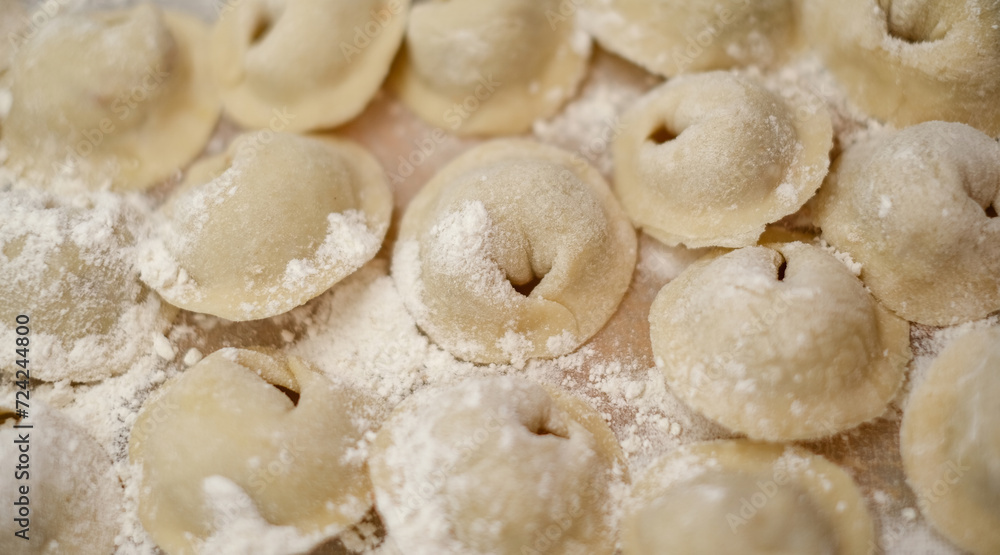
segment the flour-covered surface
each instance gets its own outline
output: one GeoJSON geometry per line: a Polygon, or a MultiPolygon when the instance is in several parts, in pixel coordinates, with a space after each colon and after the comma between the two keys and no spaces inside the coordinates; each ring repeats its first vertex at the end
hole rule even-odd
{"type": "MultiPolygon", "coordinates": [[[[51,381],[65,380],[90,381],[122,373],[140,356],[150,349],[153,339],[168,328],[168,317],[173,311],[139,282],[135,259],[135,240],[144,227],[140,205],[111,193],[86,194],[68,198],[54,196],[33,187],[4,193],[0,200],[0,281],[0,337],[4,344],[14,346],[17,339],[18,314],[32,315],[37,345],[32,354],[36,377],[51,381]]],[[[10,347],[0,355],[0,363],[5,368],[15,368],[16,350],[10,347]]]]}
{"type": "MultiPolygon", "coordinates": [[[[622,445],[633,478],[660,456],[695,441],[732,436],[691,410],[671,394],[653,360],[647,316],[655,294],[704,252],[680,247],[668,248],[641,234],[637,269],[621,306],[602,330],[575,352],[553,360],[528,360],[522,369],[504,365],[479,366],[457,360],[422,334],[407,310],[388,270],[401,211],[439,168],[479,141],[456,138],[421,122],[389,95],[382,92],[360,117],[339,131],[367,147],[382,163],[394,194],[395,212],[387,240],[377,258],[321,296],[285,314],[260,321],[235,323],[211,316],[182,311],[166,334],[149,334],[150,347],[121,374],[94,383],[31,382],[32,396],[63,412],[91,435],[109,456],[125,491],[125,509],[115,542],[118,555],[159,552],[138,521],[139,469],[128,464],[127,445],[138,411],[155,390],[205,356],[223,347],[274,346],[310,360],[326,373],[358,382],[393,406],[418,390],[456,382],[468,377],[515,374],[564,389],[589,402],[602,415],[622,445]]],[[[915,359],[908,365],[906,385],[881,418],[834,437],[797,445],[824,456],[845,469],[857,482],[876,521],[877,553],[953,555],[958,551],[933,531],[919,513],[914,493],[904,483],[898,446],[899,422],[909,389],[943,347],[969,327],[1000,324],[996,315],[985,321],[952,328],[912,327],[911,341],[915,359]]],[[[534,126],[534,138],[575,152],[611,176],[610,141],[621,132],[617,117],[658,80],[598,49],[581,93],[557,116],[534,126]]],[[[835,151],[860,140],[883,126],[861,115],[813,55],[805,55],[770,73],[752,72],[780,90],[782,82],[804,87],[830,109],[836,134],[835,151]]],[[[234,512],[232,524],[212,542],[213,553],[281,553],[294,542],[287,529],[268,526],[255,511],[234,512]]],[[[327,543],[314,553],[406,553],[385,536],[377,517],[372,515],[347,537],[327,543]]],[[[242,495],[221,480],[203,484],[215,506],[232,506],[242,495]]],[[[220,153],[239,129],[223,120],[206,152],[220,153]]],[[[0,165],[0,194],[28,185],[0,165]]],[[[0,404],[12,405],[16,386],[7,375],[0,377],[0,404]]],[[[147,197],[160,204],[177,185],[177,178],[150,191],[147,197]]],[[[783,223],[809,229],[809,205],[783,223]]],[[[200,6],[206,18],[219,11],[200,6]]],[[[10,100],[0,91],[0,108],[10,100]]],[[[40,340],[45,329],[32,330],[40,340]]],[[[37,506],[39,516],[48,509],[37,506]]]]}
{"type": "Polygon", "coordinates": [[[191,167],[188,175],[163,208],[156,212],[149,240],[140,243],[142,280],[175,306],[239,321],[260,319],[282,314],[320,294],[376,256],[388,227],[393,202],[381,167],[372,156],[350,141],[319,140],[287,133],[275,134],[265,130],[241,135],[228,147],[227,154],[208,158],[191,167]]]}
{"type": "Polygon", "coordinates": [[[616,309],[631,280],[636,256],[636,233],[597,171],[565,152],[533,141],[505,140],[477,147],[451,162],[426,184],[407,209],[400,226],[400,238],[393,255],[392,274],[411,313],[427,336],[459,358],[480,363],[513,362],[520,368],[529,357],[549,358],[570,353],[599,330],[616,309]]]}

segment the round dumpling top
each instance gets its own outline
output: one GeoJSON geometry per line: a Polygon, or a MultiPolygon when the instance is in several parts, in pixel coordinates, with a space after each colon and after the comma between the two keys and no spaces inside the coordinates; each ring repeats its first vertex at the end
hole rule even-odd
{"type": "Polygon", "coordinates": [[[1000,220],[995,217],[1000,200],[1000,147],[995,140],[968,126],[956,123],[928,122],[854,146],[841,155],[816,201],[816,218],[826,240],[862,265],[861,277],[874,295],[900,316],[926,325],[949,325],[981,318],[1000,308],[1000,220]]]}
{"type": "Polygon", "coordinates": [[[239,321],[259,319],[281,314],[321,294],[375,256],[386,233],[392,208],[391,192],[378,162],[363,148],[348,141],[260,131],[237,138],[225,153],[194,165],[180,189],[163,208],[159,235],[146,246],[142,264],[142,279],[175,306],[239,321]]]}
{"type": "Polygon", "coordinates": [[[211,37],[211,56],[213,72],[221,93],[227,115],[243,126],[293,132],[334,127],[357,117],[375,95],[388,73],[403,37],[411,0],[246,0],[221,13],[211,37]]]}
{"type": "Polygon", "coordinates": [[[688,72],[696,72],[752,65],[771,65],[785,58],[794,41],[794,8],[791,0],[600,0],[582,0],[587,28],[604,47],[656,74],[671,77],[688,72]]]}
{"type": "Polygon", "coordinates": [[[570,352],[596,333],[613,314],[629,286],[636,259],[636,235],[599,173],[581,160],[559,149],[524,140],[501,140],[472,149],[441,170],[412,201],[403,218],[393,260],[393,274],[408,309],[431,339],[459,358],[481,363],[512,362],[520,366],[527,357],[556,357],[570,352]]]}
{"type": "Polygon", "coordinates": [[[930,120],[956,121],[972,125],[993,136],[1000,134],[1000,105],[995,100],[1000,94],[1000,4],[992,0],[832,0],[804,2],[802,6],[804,33],[821,53],[827,66],[841,80],[850,96],[862,109],[901,128],[930,120]]]}
{"type": "Polygon", "coordinates": [[[901,451],[908,482],[916,493],[921,510],[939,531],[964,550],[980,555],[1000,552],[1000,413],[997,409],[997,400],[1000,396],[1000,328],[994,327],[967,333],[948,346],[928,369],[925,380],[917,385],[906,408],[901,429],[901,451]]]}
{"type": "Polygon", "coordinates": [[[94,381],[124,372],[137,358],[152,351],[154,337],[167,329],[174,311],[168,308],[140,282],[135,260],[135,232],[141,227],[140,212],[116,194],[104,192],[90,193],[66,201],[36,189],[0,192],[0,298],[0,340],[11,348],[0,351],[0,367],[11,376],[20,369],[15,360],[27,358],[30,362],[30,377],[47,381],[94,381]],[[21,357],[15,349],[22,314],[28,318],[28,357],[21,357]]]}
{"type": "Polygon", "coordinates": [[[390,87],[416,114],[429,123],[460,134],[500,135],[521,133],[530,129],[534,121],[552,116],[567,99],[572,97],[586,72],[591,46],[590,36],[577,28],[574,17],[559,16],[560,0],[455,0],[447,2],[425,2],[414,7],[410,21],[404,50],[389,82],[390,87]]]}
{"type": "Polygon", "coordinates": [[[818,190],[828,170],[833,133],[830,117],[824,106],[797,98],[784,99],[751,80],[725,71],[674,78],[639,101],[623,118],[623,131],[614,142],[616,193],[635,224],[654,237],[668,245],[741,247],[755,244],[767,224],[797,211],[818,190]]]}
{"type": "Polygon", "coordinates": [[[748,248],[709,256],[693,265],[659,292],[650,309],[652,349],[669,386],[687,404],[731,430],[769,441],[807,439],[828,436],[880,416],[899,388],[910,356],[909,325],[878,304],[843,263],[818,247],[795,242],[748,248]]]}
{"type": "Polygon", "coordinates": [[[613,554],[615,543],[611,492],[625,479],[624,457],[613,434],[598,414],[581,401],[521,379],[504,377],[468,380],[447,388],[423,390],[400,404],[377,435],[369,465],[378,508],[391,538],[413,555],[447,554],[518,555],[527,551],[551,554],[613,554]]]}
{"type": "Polygon", "coordinates": [[[18,417],[14,408],[0,407],[0,462],[7,471],[0,473],[0,492],[8,504],[3,532],[0,536],[0,552],[7,553],[52,555],[79,553],[84,545],[88,553],[114,553],[115,537],[119,533],[123,511],[124,488],[106,451],[76,423],[39,400],[31,398],[27,418],[18,417]],[[14,533],[26,527],[27,541],[14,533]],[[28,463],[19,460],[24,454],[21,448],[27,448],[28,463]],[[22,506],[28,511],[26,516],[19,513],[22,506]],[[28,492],[25,496],[19,490],[28,486],[28,492]],[[23,495],[27,503],[18,504],[23,495]],[[22,523],[16,519],[27,517],[22,523]]]}
{"type": "Polygon", "coordinates": [[[162,394],[144,405],[132,429],[129,445],[130,460],[142,467],[142,483],[139,495],[139,517],[144,527],[163,550],[171,554],[209,552],[213,536],[226,535],[228,526],[238,527],[251,516],[260,524],[253,533],[292,528],[287,544],[303,551],[357,523],[372,507],[372,494],[361,448],[363,435],[379,425],[383,408],[363,392],[332,382],[304,360],[271,351],[228,348],[215,352],[163,387],[162,394]]]}
{"type": "Polygon", "coordinates": [[[797,448],[739,440],[702,443],[687,446],[655,462],[634,485],[623,525],[623,555],[657,555],[665,553],[682,553],[688,555],[713,555],[723,553],[754,555],[789,554],[838,555],[868,555],[874,542],[874,527],[863,498],[850,477],[842,470],[822,457],[797,448]]]}
{"type": "Polygon", "coordinates": [[[97,12],[60,16],[40,29],[19,51],[11,71],[13,104],[3,126],[3,138],[9,150],[11,163],[47,178],[68,172],[78,174],[91,188],[110,186],[117,190],[145,189],[168,177],[193,159],[206,144],[218,120],[220,105],[204,58],[194,54],[207,48],[208,32],[203,23],[192,17],[156,8],[151,4],[142,4],[125,11],[97,12]]]}

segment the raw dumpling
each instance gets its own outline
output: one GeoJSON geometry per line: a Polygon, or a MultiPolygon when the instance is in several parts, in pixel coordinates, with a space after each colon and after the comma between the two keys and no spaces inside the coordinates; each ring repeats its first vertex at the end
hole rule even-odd
{"type": "Polygon", "coordinates": [[[413,200],[403,218],[393,260],[393,275],[408,309],[431,339],[459,358],[481,363],[512,362],[521,365],[527,357],[556,357],[571,352],[597,332],[614,313],[630,283],[636,259],[636,235],[599,173],[580,159],[558,149],[525,140],[501,140],[472,149],[441,170],[413,200]]]}
{"type": "Polygon", "coordinates": [[[391,192],[378,162],[363,148],[349,141],[260,131],[236,138],[226,153],[198,163],[162,212],[165,219],[158,238],[146,246],[141,278],[171,303],[185,309],[217,315],[235,321],[259,319],[283,313],[314,298],[363,265],[378,252],[388,227],[392,206],[391,192]]]}
{"type": "Polygon", "coordinates": [[[623,131],[614,143],[615,189],[625,209],[637,226],[667,245],[744,247],[755,244],[767,224],[797,211],[817,191],[828,170],[833,133],[830,116],[822,104],[795,98],[784,99],[753,81],[724,71],[676,78],[642,98],[623,118],[623,131]]]}
{"type": "Polygon", "coordinates": [[[752,65],[771,65],[787,57],[786,53],[793,45],[793,1],[786,0],[576,0],[577,5],[582,3],[586,10],[585,22],[588,29],[604,47],[653,72],[668,77],[688,72],[696,72],[752,65]]]}
{"type": "Polygon", "coordinates": [[[7,505],[0,535],[0,552],[7,554],[50,555],[82,553],[108,554],[115,552],[115,537],[120,532],[123,510],[124,489],[106,451],[76,423],[37,399],[30,398],[27,418],[18,418],[12,408],[0,407],[0,463],[5,470],[0,475],[0,492],[7,505]],[[28,522],[17,522],[22,507],[27,509],[28,522]],[[22,498],[21,487],[27,487],[26,504],[16,505],[22,498]],[[16,532],[26,527],[28,540],[15,536],[16,532]],[[26,453],[28,461],[19,460],[26,453]]]}
{"type": "Polygon", "coordinates": [[[995,217],[1000,200],[1000,147],[995,140],[968,126],[955,123],[929,122],[853,146],[838,158],[830,176],[817,198],[815,216],[826,240],[862,265],[861,278],[881,302],[906,319],[928,325],[950,325],[981,318],[1000,308],[1000,220],[995,217]]]}
{"type": "Polygon", "coordinates": [[[660,291],[650,308],[652,350],[670,388],[689,405],[724,426],[753,438],[774,441],[825,437],[880,416],[902,382],[904,370],[910,358],[909,325],[878,304],[843,263],[818,247],[795,242],[742,249],[725,254],[715,253],[696,263],[660,291]]]}
{"type": "Polygon", "coordinates": [[[908,482],[916,493],[921,510],[939,531],[963,549],[979,555],[1000,553],[1000,413],[997,409],[997,401],[1000,397],[1000,328],[994,327],[967,333],[949,345],[932,364],[924,381],[918,384],[906,408],[901,429],[901,451],[908,482]]]}
{"type": "Polygon", "coordinates": [[[1000,4],[994,0],[818,0],[802,2],[804,32],[822,54],[826,64],[845,86],[852,99],[864,110],[901,128],[930,120],[956,121],[972,125],[994,137],[1000,132],[1000,69],[1000,4]]]}
{"type": "Polygon", "coordinates": [[[290,132],[335,127],[359,115],[379,89],[401,44],[411,0],[241,0],[231,9],[222,13],[212,34],[211,47],[212,68],[228,115],[243,126],[290,132]]]}
{"type": "Polygon", "coordinates": [[[160,182],[194,159],[206,144],[218,119],[220,106],[204,56],[197,55],[207,48],[208,32],[204,24],[193,17],[142,4],[125,11],[97,12],[59,16],[43,27],[19,51],[11,71],[13,101],[9,115],[3,123],[3,137],[10,153],[10,164],[40,175],[45,180],[67,173],[76,174],[93,189],[109,186],[117,190],[141,190],[160,182]]]}
{"type": "Polygon", "coordinates": [[[613,489],[625,479],[624,457],[611,430],[595,411],[579,400],[520,379],[506,377],[469,380],[447,388],[421,391],[400,404],[375,438],[370,466],[377,507],[390,536],[411,555],[519,555],[526,553],[608,555],[614,554],[615,540],[611,502],[613,489]]]}
{"type": "Polygon", "coordinates": [[[623,555],[685,554],[690,555],[738,554],[745,555],[799,554],[822,555],[869,555],[875,539],[873,523],[860,493],[851,478],[842,470],[822,457],[797,448],[741,440],[712,442],[686,446],[653,464],[633,487],[630,501],[623,524],[623,555]]]}
{"type": "MultiPolygon", "coordinates": [[[[28,316],[30,376],[47,381],[69,380],[79,382],[98,380],[124,372],[136,359],[152,351],[154,337],[166,331],[176,311],[166,306],[140,282],[135,260],[136,231],[141,227],[140,213],[119,196],[109,192],[89,193],[66,202],[37,189],[0,192],[0,296],[0,340],[5,345],[15,346],[18,315],[28,316]]],[[[15,348],[0,350],[0,367],[9,375],[20,369],[15,362],[15,348]]]]}
{"type": "Polygon", "coordinates": [[[132,430],[128,448],[131,462],[141,465],[142,481],[139,497],[139,517],[144,527],[163,550],[171,554],[202,552],[202,544],[231,525],[238,525],[233,516],[240,509],[256,513],[263,528],[294,528],[296,541],[312,546],[358,522],[372,508],[372,493],[361,450],[362,435],[377,427],[383,409],[361,391],[332,382],[304,360],[272,351],[224,349],[210,355],[165,386],[162,395],[144,405],[132,430]]]}
{"type": "Polygon", "coordinates": [[[591,48],[590,36],[577,28],[574,17],[559,17],[560,0],[454,0],[425,2],[414,7],[408,28],[405,48],[388,84],[414,112],[428,122],[456,133],[489,135],[516,134],[529,130],[534,121],[552,116],[567,99],[573,96],[586,71],[591,48]]]}

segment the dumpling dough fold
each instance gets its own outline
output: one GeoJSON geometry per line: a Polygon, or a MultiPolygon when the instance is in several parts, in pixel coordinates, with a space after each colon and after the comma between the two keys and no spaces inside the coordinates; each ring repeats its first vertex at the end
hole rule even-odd
{"type": "Polygon", "coordinates": [[[817,0],[802,2],[804,34],[821,53],[826,64],[845,86],[852,100],[867,112],[902,128],[931,120],[940,120],[967,123],[995,137],[1000,132],[1000,48],[1000,3],[990,0],[817,0]]]}
{"type": "Polygon", "coordinates": [[[799,94],[783,98],[754,81],[725,71],[674,78],[641,99],[623,116],[623,130],[614,143],[615,191],[636,226],[667,245],[742,247],[755,244],[767,225],[797,211],[818,190],[829,168],[833,134],[832,123],[825,106],[799,94]]]}
{"type": "Polygon", "coordinates": [[[739,249],[726,254],[714,253],[694,264],[661,290],[651,306],[649,319],[653,352],[670,388],[687,404],[724,426],[753,438],[771,441],[811,439],[832,435],[880,416],[901,385],[905,368],[911,357],[908,324],[877,303],[843,262],[818,247],[795,242],[739,249]]]}
{"type": "Polygon", "coordinates": [[[277,114],[285,116],[280,131],[298,132],[336,127],[361,113],[378,91],[401,44],[410,8],[410,0],[239,0],[233,9],[223,12],[212,32],[210,56],[215,79],[220,89],[227,115],[247,128],[269,128],[277,114]]]}
{"type": "Polygon", "coordinates": [[[160,221],[151,240],[143,245],[142,279],[172,304],[185,309],[217,315],[235,321],[255,320],[282,314],[323,293],[375,256],[387,231],[393,202],[385,175],[376,159],[358,144],[328,137],[310,137],[262,131],[239,136],[224,154],[201,161],[192,168],[181,187],[160,211],[160,221]]]}
{"type": "Polygon", "coordinates": [[[1000,309],[1000,220],[995,215],[1000,202],[1000,147],[995,140],[969,126],[956,123],[928,122],[854,145],[840,156],[815,201],[815,219],[822,229],[823,238],[862,265],[861,278],[879,300],[902,317],[923,324],[943,326],[979,319],[1000,309]]]}
{"type": "Polygon", "coordinates": [[[583,9],[585,26],[604,47],[654,73],[667,77],[690,73],[752,65],[770,66],[787,58],[795,40],[794,25],[795,6],[791,0],[575,0],[583,9]]]}
{"type": "Polygon", "coordinates": [[[412,555],[520,555],[526,551],[560,555],[582,554],[611,555],[615,547],[613,493],[627,478],[623,455],[614,435],[597,412],[578,399],[524,380],[508,377],[471,379],[452,386],[421,391],[400,404],[379,431],[372,448],[370,466],[377,506],[390,535],[412,555]]]}
{"type": "Polygon", "coordinates": [[[389,80],[389,86],[416,114],[429,123],[462,135],[492,135],[515,134],[529,130],[534,122],[554,115],[566,100],[572,97],[586,72],[591,49],[591,38],[577,27],[575,18],[559,16],[560,0],[454,0],[447,2],[424,2],[414,7],[407,32],[406,43],[389,80]]]}
{"type": "Polygon", "coordinates": [[[360,449],[364,434],[378,427],[384,408],[363,391],[330,380],[304,360],[268,349],[226,349],[213,353],[164,386],[141,410],[129,436],[129,460],[142,468],[138,510],[141,523],[161,548],[172,555],[210,552],[201,548],[213,535],[240,524],[231,516],[244,509],[259,516],[264,527],[292,527],[296,541],[311,544],[300,553],[360,521],[372,506],[372,490],[360,449]],[[235,500],[236,506],[227,506],[225,500],[235,500]]]}
{"type": "Polygon", "coordinates": [[[569,353],[597,332],[614,313],[630,282],[636,259],[636,235],[599,173],[585,162],[562,150],[525,140],[504,140],[487,143],[462,155],[439,172],[412,201],[404,215],[393,260],[393,276],[411,313],[430,338],[459,358],[481,363],[512,362],[523,364],[526,358],[549,358],[569,353]]]}

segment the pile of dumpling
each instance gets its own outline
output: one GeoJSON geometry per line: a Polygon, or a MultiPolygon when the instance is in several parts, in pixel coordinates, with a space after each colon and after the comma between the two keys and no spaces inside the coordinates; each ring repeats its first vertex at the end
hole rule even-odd
{"type": "MultiPolygon", "coordinates": [[[[378,255],[392,224],[391,275],[411,317],[427,338],[456,358],[495,370],[492,376],[421,388],[398,405],[278,348],[223,348],[172,377],[145,401],[128,437],[128,457],[138,477],[138,516],[148,536],[166,553],[303,552],[380,522],[390,545],[407,554],[873,553],[878,540],[867,502],[848,471],[792,442],[830,437],[882,416],[901,391],[912,356],[910,325],[949,326],[983,320],[1000,309],[1000,4],[988,0],[916,1],[451,0],[248,0],[224,4],[214,24],[147,3],[115,11],[70,11],[18,34],[0,49],[0,82],[12,95],[0,124],[0,144],[18,185],[0,183],[0,335],[4,398],[14,401],[19,314],[32,319],[30,382],[88,383],[123,374],[155,349],[182,309],[238,322],[274,318],[315,299],[378,255]],[[576,352],[607,324],[630,289],[637,264],[639,231],[668,247],[703,249],[701,258],[660,290],[649,308],[649,333],[654,360],[674,396],[739,439],[685,445],[636,472],[601,413],[568,391],[517,376],[527,362],[576,352]],[[586,79],[593,41],[665,81],[628,108],[614,142],[612,183],[581,156],[528,138],[533,123],[555,116],[586,79]],[[394,192],[376,155],[335,131],[364,112],[383,87],[438,133],[489,138],[451,161],[429,180],[393,221],[394,192]],[[743,68],[773,71],[805,52],[817,52],[857,106],[888,124],[885,131],[850,146],[840,144],[825,101],[801,91],[773,88],[743,68]],[[226,146],[211,141],[221,119],[244,130],[226,146]]],[[[1000,552],[1000,327],[986,319],[947,348],[915,385],[902,420],[900,446],[905,472],[925,517],[954,545],[979,554],[1000,552]]],[[[129,547],[119,533],[124,491],[111,457],[80,425],[39,400],[29,418],[0,408],[0,462],[14,466],[16,424],[36,425],[38,525],[29,551],[109,553],[129,547]]],[[[23,550],[6,519],[0,552],[23,550]]],[[[17,482],[5,471],[0,486],[4,499],[15,497],[17,482]]]]}

